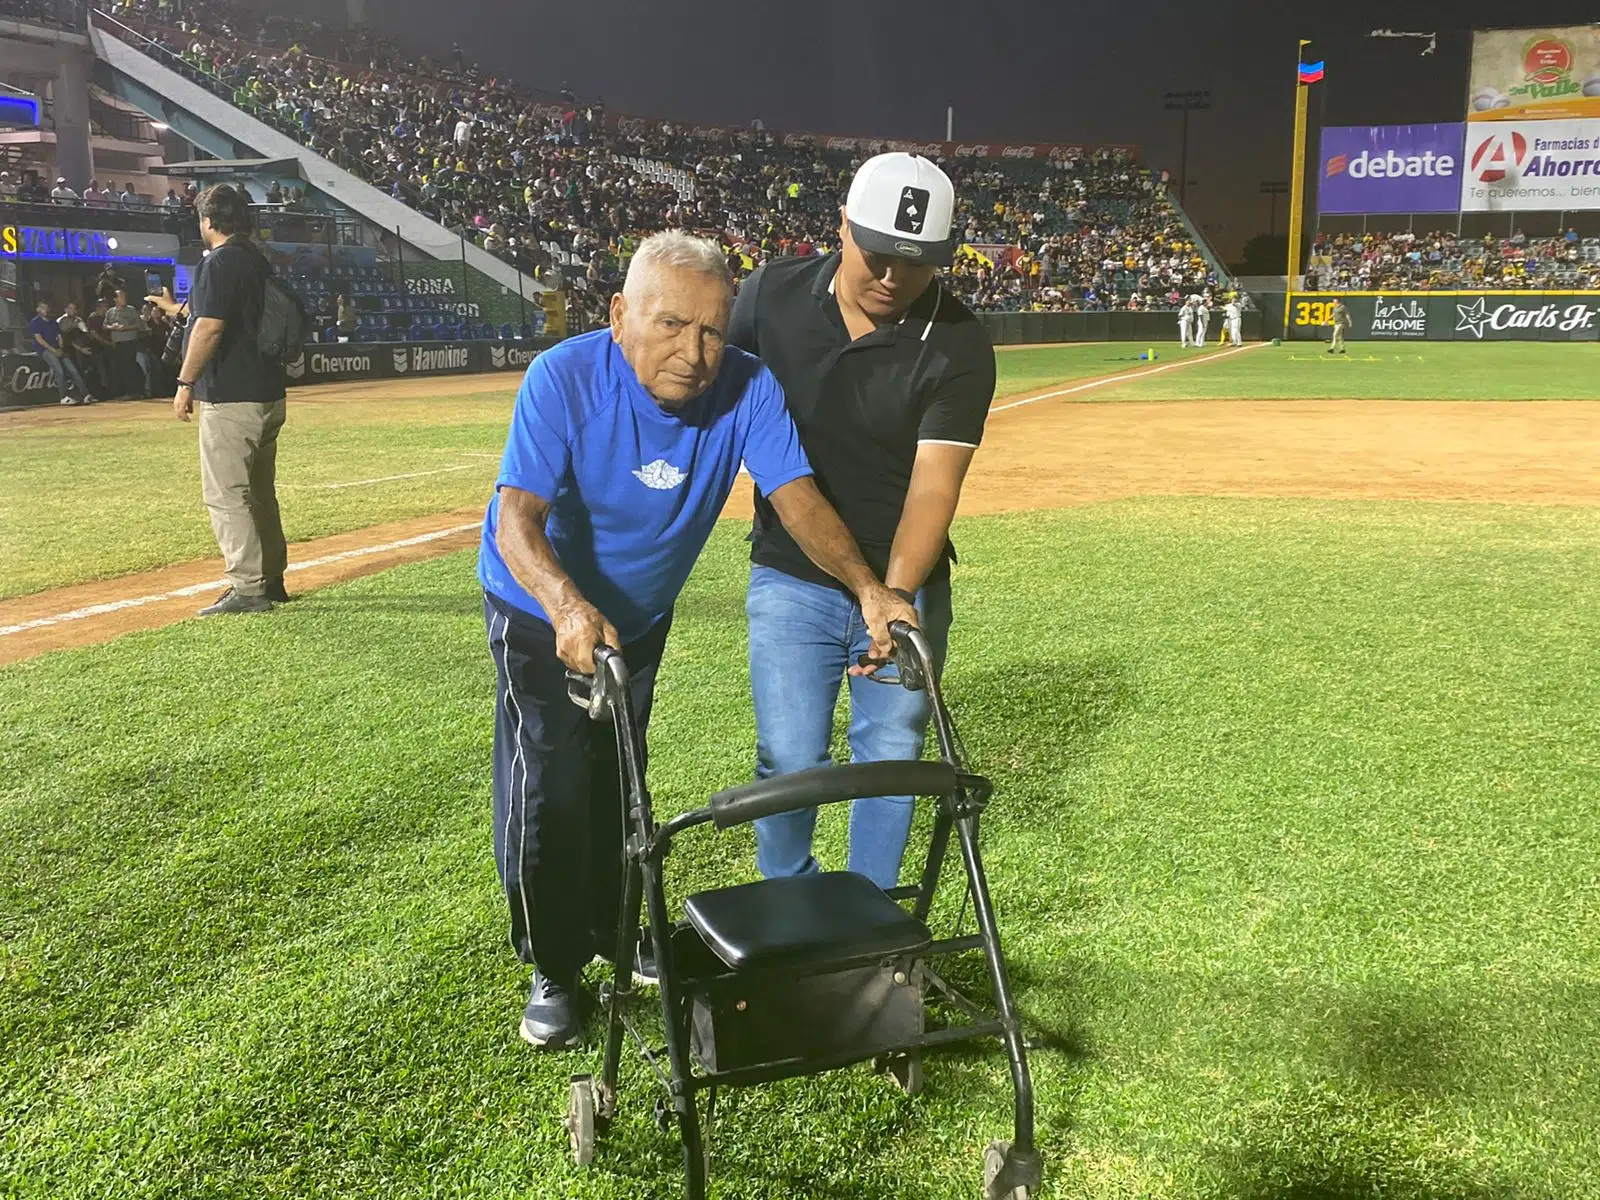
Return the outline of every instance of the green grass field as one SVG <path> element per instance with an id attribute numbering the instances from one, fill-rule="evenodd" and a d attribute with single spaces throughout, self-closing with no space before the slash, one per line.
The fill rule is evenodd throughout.
<path id="1" fill-rule="evenodd" d="M 199 468 L 193 425 L 182 425 L 157 406 L 139 406 L 121 419 L 9 429 L 0 440 L 0 598 L 144 570 L 215 553 L 207 516 L 197 502 Z M 516 384 L 509 379 L 502 393 L 368 400 L 329 405 L 295 404 L 291 393 L 291 421 L 281 443 L 279 478 L 286 530 L 294 541 L 484 504 L 493 481 Z M 1137 348 L 1107 344 L 1007 351 L 998 357 L 999 397 L 1037 391 L 1055 382 L 1111 374 L 1137 366 Z"/>
<path id="2" fill-rule="evenodd" d="M 1033 1055 L 1048 1197 L 1090 1200 L 1563 1200 L 1600 1194 L 1600 865 L 1600 509 L 1579 507 L 1154 498 L 959 522 L 956 617 L 947 687 L 974 764 L 999 786 L 983 836 L 1022 1009 L 1045 1047 Z M 654 1129 L 645 1067 L 625 1065 L 622 1115 L 591 1171 L 571 1167 L 560 1122 L 568 1076 L 594 1056 L 536 1056 L 515 1038 L 527 980 L 506 946 L 487 815 L 493 679 L 469 552 L 307 594 L 266 619 L 187 623 L 0 668 L 0 1200 L 309 1197 L 624 1198 L 678 1195 L 676 1141 Z M 713 1196 L 842 1200 L 977 1197 L 982 1145 L 1009 1132 L 1009 1088 L 998 1047 L 931 1055 L 926 1093 L 910 1100 L 864 1069 L 723 1097 Z M 193 430 L 146 408 L 107 421 L 0 427 L 0 598 L 214 553 L 198 492 Z M 287 525 L 296 539 L 480 505 L 491 483 L 510 405 L 506 394 L 293 406 L 279 469 Z M 1357 346 L 1349 361 L 1326 361 L 1313 346 L 1266 347 L 1062 402 L 1235 397 L 1598 398 L 1591 346 Z M 652 727 L 651 781 L 662 816 L 750 775 L 754 749 L 744 664 L 742 528 L 720 527 L 679 606 Z M 1002 396 L 1134 368 L 1138 347 L 1100 345 L 1008 351 L 999 356 Z M 671 859 L 672 894 L 753 877 L 751 837 L 696 831 Z M 819 838 L 825 862 L 842 861 L 843 812 L 831 813 Z"/>
<path id="3" fill-rule="evenodd" d="M 1145 380 L 1110 386 L 1085 394 L 1082 399 L 1103 402 L 1125 400 L 1186 400 L 1210 398 L 1267 399 L 1340 398 L 1410 400 L 1563 400 L 1600 398 L 1600 345 L 1583 343 L 1411 344 L 1351 342 L 1346 356 L 1327 355 L 1326 344 L 1294 342 L 1275 347 L 1265 347 L 1200 368 L 1160 373 Z"/>
<path id="4" fill-rule="evenodd" d="M 1599 870 L 1600 758 L 1600 515 L 1592 509 L 1192 500 L 1132 502 L 964 522 L 949 691 L 973 759 L 1000 788 L 984 830 L 997 902 L 1025 1013 L 1050 1046 L 1033 1056 L 1049 1197 L 1239 1200 L 1559 1200 L 1592 1194 L 1600 1166 Z M 535 1056 L 515 1039 L 525 980 L 505 946 L 487 822 L 492 677 L 467 553 L 311 594 L 267 620 L 183 624 L 0 669 L 0 1144 L 0 1193 L 8 1197 L 669 1197 L 677 1194 L 675 1142 L 654 1129 L 644 1067 L 625 1066 L 622 1118 L 587 1174 L 569 1166 L 560 1121 L 567 1075 L 593 1058 Z M 994 1049 L 931 1057 L 925 1095 L 909 1100 L 864 1069 L 732 1095 L 716 1158 L 717 1197 L 976 1197 L 982 1144 L 1008 1129 L 1003 1059 Z M 753 738 L 743 675 L 742 531 L 723 526 L 682 599 L 659 695 L 651 772 L 660 811 L 676 812 L 750 773 Z M 752 875 L 748 835 L 686 836 L 673 859 L 673 892 Z M 837 863 L 843 824 L 835 813 L 821 840 Z"/>
<path id="5" fill-rule="evenodd" d="M 193 425 L 181 425 L 156 406 L 140 406 L 115 419 L 5 428 L 0 440 L 0 599 L 185 561 L 215 553 L 209 522 L 198 500 L 198 463 Z M 279 477 L 286 529 L 292 541 L 339 533 L 387 522 L 482 506 L 492 484 L 515 386 L 502 393 L 295 405 L 281 442 Z M 1503 344 L 1371 350 L 1362 342 L 1349 360 L 1327 360 L 1314 344 L 1264 348 L 1066 398 L 1083 402 L 1152 399 L 1351 397 L 1506 399 L 1599 397 L 1600 348 L 1591 346 Z M 1141 369 L 1140 347 L 1127 342 L 1006 350 L 998 355 L 998 400 L 1077 380 Z M 1159 366 L 1197 355 L 1174 346 L 1158 347 Z"/>

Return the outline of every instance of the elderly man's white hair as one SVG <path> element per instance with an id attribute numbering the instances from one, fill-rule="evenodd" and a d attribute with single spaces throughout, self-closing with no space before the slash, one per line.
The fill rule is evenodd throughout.
<path id="1" fill-rule="evenodd" d="M 688 270 L 715 278 L 731 289 L 732 279 L 722 248 L 712 241 L 694 236 L 682 230 L 668 230 L 651 235 L 643 240 L 631 259 L 623 290 L 624 297 L 631 303 L 637 303 L 651 291 L 661 270 L 666 269 Z"/>

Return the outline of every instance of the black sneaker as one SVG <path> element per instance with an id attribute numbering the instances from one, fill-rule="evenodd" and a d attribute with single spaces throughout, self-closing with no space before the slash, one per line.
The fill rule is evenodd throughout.
<path id="1" fill-rule="evenodd" d="M 562 987 L 535 971 L 528 1001 L 520 1027 L 520 1037 L 534 1046 L 556 1050 L 569 1048 L 582 1042 L 581 993 L 577 986 Z"/>
<path id="2" fill-rule="evenodd" d="M 269 611 L 273 608 L 272 601 L 265 596 L 249 596 L 239 593 L 230 587 L 218 600 L 211 605 L 199 610 L 199 615 L 208 616 L 241 613 L 260 613 Z"/>
<path id="3" fill-rule="evenodd" d="M 282 576 L 267 582 L 264 593 L 267 599 L 275 604 L 286 603 L 292 599 L 287 591 Z"/>

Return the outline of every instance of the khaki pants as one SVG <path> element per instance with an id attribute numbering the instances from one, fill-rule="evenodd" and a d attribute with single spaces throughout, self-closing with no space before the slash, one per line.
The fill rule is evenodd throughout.
<path id="1" fill-rule="evenodd" d="M 1330 346 L 1330 352 L 1343 352 L 1345 344 L 1345 327 L 1341 324 L 1336 323 L 1333 327 L 1332 332 L 1332 338 Z"/>
<path id="2" fill-rule="evenodd" d="M 268 403 L 199 403 L 199 442 L 203 496 L 224 561 L 226 582 L 241 595 L 262 596 L 268 583 L 281 580 L 287 563 L 287 549 L 275 492 L 275 463 L 278 433 L 285 420 L 285 400 Z"/>

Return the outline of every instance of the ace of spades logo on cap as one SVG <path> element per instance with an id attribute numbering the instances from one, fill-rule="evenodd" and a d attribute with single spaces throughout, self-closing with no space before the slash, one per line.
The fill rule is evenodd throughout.
<path id="1" fill-rule="evenodd" d="M 854 176 L 846 202 L 846 214 L 854 242 L 865 252 L 897 257 L 932 266 L 950 265 L 956 245 L 951 232 L 954 208 L 953 183 L 935 163 L 920 156 L 897 152 L 878 155 L 865 161 Z"/>

